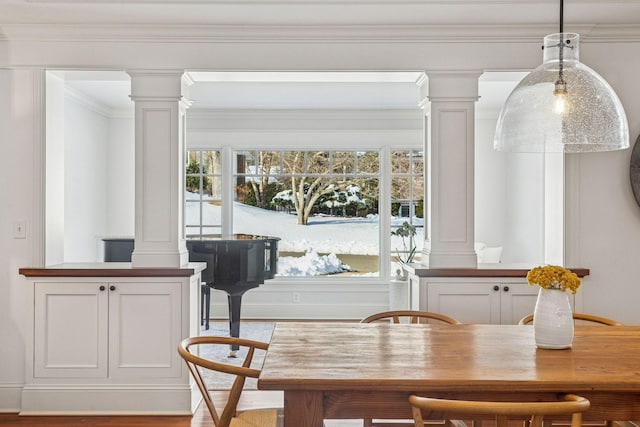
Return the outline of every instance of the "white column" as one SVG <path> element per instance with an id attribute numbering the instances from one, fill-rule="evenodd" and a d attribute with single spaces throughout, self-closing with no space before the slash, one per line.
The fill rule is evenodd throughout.
<path id="1" fill-rule="evenodd" d="M 184 195 L 184 150 L 183 119 L 185 106 L 182 100 L 183 80 L 183 70 L 131 70 L 131 97 L 135 104 L 135 238 L 132 260 L 132 267 L 180 267 L 188 263 L 188 254 L 184 237 L 183 225 Z"/>
<path id="2" fill-rule="evenodd" d="M 425 199 L 427 203 L 427 230 L 422 263 L 431 268 L 477 268 L 477 258 L 474 248 L 474 125 L 475 102 L 478 98 L 478 78 L 482 73 L 478 71 L 437 71 L 428 73 L 428 99 L 430 103 L 429 122 L 430 126 L 424 126 L 427 131 L 425 149 L 428 159 L 428 178 L 425 183 Z"/>

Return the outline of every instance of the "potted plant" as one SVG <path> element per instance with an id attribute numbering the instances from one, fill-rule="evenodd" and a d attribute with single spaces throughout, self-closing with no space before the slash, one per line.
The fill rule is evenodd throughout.
<path id="1" fill-rule="evenodd" d="M 575 294 L 581 283 L 581 279 L 573 272 L 565 267 L 554 265 L 546 265 L 532 268 L 527 275 L 527 281 L 529 285 L 538 285 L 540 288 L 534 311 L 533 324 L 536 344 L 539 348 L 554 349 L 571 348 L 574 332 L 573 317 L 570 303 L 568 298 L 569 294 Z"/>
<path id="2" fill-rule="evenodd" d="M 403 223 L 394 230 L 391 231 L 391 235 L 394 236 L 400 237 L 402 242 L 402 251 L 396 247 L 395 251 L 397 260 L 400 264 L 399 268 L 396 271 L 397 278 L 403 279 L 404 277 L 402 266 L 404 264 L 411 263 L 415 257 L 416 249 L 414 238 L 416 234 L 416 227 L 405 220 Z"/>

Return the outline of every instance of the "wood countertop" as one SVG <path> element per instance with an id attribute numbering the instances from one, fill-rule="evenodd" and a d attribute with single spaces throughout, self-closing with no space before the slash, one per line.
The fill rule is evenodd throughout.
<path id="1" fill-rule="evenodd" d="M 131 263 L 113 263 L 69 263 L 61 264 L 45 267 L 25 267 L 19 269 L 19 274 L 28 277 L 188 277 L 200 272 L 206 268 L 206 263 L 190 263 L 183 267 L 173 268 L 151 267 L 136 268 L 132 267 Z"/>
<path id="2" fill-rule="evenodd" d="M 477 268 L 431 268 L 415 263 L 405 264 L 405 268 L 410 274 L 414 274 L 419 277 L 520 277 L 525 278 L 529 270 L 536 266 L 531 266 L 519 264 L 479 264 Z M 588 276 L 590 272 L 589 268 L 575 267 L 577 268 L 567 267 L 581 277 Z"/>

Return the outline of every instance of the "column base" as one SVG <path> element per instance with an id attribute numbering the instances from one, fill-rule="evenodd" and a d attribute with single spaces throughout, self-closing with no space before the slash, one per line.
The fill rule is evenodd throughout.
<path id="1" fill-rule="evenodd" d="M 476 251 L 470 252 L 431 252 L 422 255 L 422 265 L 423 265 L 429 268 L 477 268 L 478 265 Z"/>
<path id="2" fill-rule="evenodd" d="M 189 254 L 186 249 L 174 252 L 163 253 L 155 252 L 143 252 L 134 250 L 131 257 L 131 259 L 133 268 L 147 268 L 151 267 L 172 268 L 178 268 L 187 265 L 189 261 Z"/>

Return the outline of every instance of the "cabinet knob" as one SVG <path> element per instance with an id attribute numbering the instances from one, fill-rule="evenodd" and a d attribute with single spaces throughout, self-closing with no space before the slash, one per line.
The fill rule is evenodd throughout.
<path id="1" fill-rule="evenodd" d="M 496 284 L 493 288 L 494 291 L 499 291 L 499 286 L 497 285 Z"/>
<path id="2" fill-rule="evenodd" d="M 115 286 L 111 285 L 109 289 L 112 291 L 114 291 L 116 289 Z"/>
<path id="3" fill-rule="evenodd" d="M 101 285 L 99 288 L 100 291 L 104 291 L 106 289 L 104 285 Z"/>
<path id="4" fill-rule="evenodd" d="M 509 287 L 508 286 L 504 286 L 503 290 L 506 292 L 510 291 L 509 290 Z"/>

